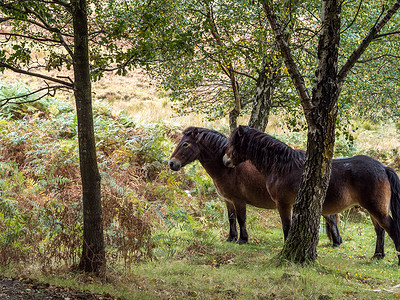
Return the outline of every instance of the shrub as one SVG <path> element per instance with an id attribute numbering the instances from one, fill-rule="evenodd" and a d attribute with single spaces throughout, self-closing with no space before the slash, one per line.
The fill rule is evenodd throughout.
<path id="1" fill-rule="evenodd" d="M 0 175 L 0 193 L 1 197 L 0 210 L 0 229 L 3 233 L 0 243 L 0 263 L 19 262 L 37 262 L 49 269 L 56 266 L 77 264 L 80 256 L 82 239 L 82 211 L 78 149 L 76 131 L 76 119 L 73 106 L 53 99 L 43 99 L 40 103 L 26 104 L 4 110 L 0 117 Z M 167 161 L 173 146 L 171 137 L 176 135 L 177 127 L 166 123 L 152 124 L 137 124 L 124 113 L 113 115 L 107 105 L 98 102 L 94 118 L 99 166 L 102 178 L 103 217 L 107 259 L 110 264 L 122 264 L 128 269 L 138 260 L 151 259 L 155 241 L 153 235 L 153 228 L 167 226 L 156 212 L 157 207 L 165 207 L 176 224 L 186 224 L 183 218 L 174 218 L 179 216 L 179 202 L 184 203 L 188 201 L 187 195 L 181 188 L 197 187 L 193 194 L 204 194 L 212 186 L 210 179 L 203 180 L 198 167 L 190 171 L 197 181 L 192 180 L 185 172 L 173 173 L 167 169 Z M 24 106 L 36 107 L 28 113 Z M 186 217 L 191 218 L 191 214 L 188 212 Z"/>

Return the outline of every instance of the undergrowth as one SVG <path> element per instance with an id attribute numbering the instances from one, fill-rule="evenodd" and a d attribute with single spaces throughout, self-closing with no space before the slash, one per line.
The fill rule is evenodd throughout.
<path id="1" fill-rule="evenodd" d="M 61 265 L 74 266 L 80 258 L 82 231 L 82 212 L 78 149 L 75 112 L 73 105 L 48 98 L 17 106 L 4 106 L 0 113 L 0 230 L 0 265 L 12 262 L 39 262 L 47 271 Z M 192 166 L 187 173 L 173 173 L 168 170 L 166 163 L 179 130 L 176 126 L 165 123 L 155 124 L 137 124 L 123 112 L 115 116 L 107 104 L 99 101 L 95 105 L 94 119 L 99 167 L 102 179 L 103 219 L 107 249 L 106 255 L 109 265 L 121 265 L 126 269 L 131 269 L 132 264 L 138 261 L 152 259 L 154 246 L 167 249 L 171 239 L 168 234 L 175 225 L 191 218 L 190 212 L 197 211 L 199 205 L 205 207 L 205 197 L 215 192 L 209 179 L 204 179 L 204 174 L 198 165 Z M 156 234 L 157 228 L 163 226 L 167 229 L 165 234 Z M 188 200 L 192 200 L 189 213 L 180 206 L 186 207 Z M 201 227 L 197 221 L 188 227 Z M 201 199 L 200 203 L 193 198 Z"/>

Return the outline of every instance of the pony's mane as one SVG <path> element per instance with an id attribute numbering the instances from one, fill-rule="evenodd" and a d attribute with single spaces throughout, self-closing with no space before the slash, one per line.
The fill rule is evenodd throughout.
<path id="1" fill-rule="evenodd" d="M 301 150 L 296 150 L 275 138 L 256 129 L 243 126 L 241 128 L 241 132 L 239 135 L 239 129 L 234 130 L 231 136 L 232 144 L 234 144 L 238 151 L 245 154 L 246 159 L 251 160 L 254 165 L 261 171 L 269 174 L 273 172 L 281 174 L 290 172 L 294 167 L 301 168 L 304 166 L 305 155 L 305 151 Z"/>
<path id="2" fill-rule="evenodd" d="M 196 134 L 194 137 L 197 143 L 201 144 L 205 148 L 214 153 L 214 155 L 223 156 L 227 147 L 228 142 L 228 138 L 220 132 L 210 129 L 199 127 L 189 127 L 183 131 L 183 134 L 188 136 L 193 135 L 196 130 Z"/>

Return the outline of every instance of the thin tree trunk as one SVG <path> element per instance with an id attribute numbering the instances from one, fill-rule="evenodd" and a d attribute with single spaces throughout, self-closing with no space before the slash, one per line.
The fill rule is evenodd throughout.
<path id="1" fill-rule="evenodd" d="M 238 125 L 237 126 L 237 121 L 239 114 L 239 112 L 235 109 L 234 109 L 229 112 L 229 124 L 230 132 L 232 132 Z"/>
<path id="2" fill-rule="evenodd" d="M 259 74 L 257 81 L 256 92 L 254 96 L 252 112 L 248 124 L 249 126 L 257 129 L 264 132 L 268 124 L 270 111 L 274 94 L 274 91 L 279 82 L 280 74 L 279 69 L 282 63 L 282 62 L 279 58 L 277 64 L 275 64 L 269 60 L 263 63 L 262 69 Z"/>
<path id="3" fill-rule="evenodd" d="M 227 69 L 228 70 L 231 84 L 232 90 L 234 97 L 234 105 L 235 103 L 234 109 L 230 111 L 229 116 L 229 123 L 231 133 L 234 129 L 238 128 L 237 127 L 237 119 L 240 114 L 241 110 L 240 96 L 239 95 L 238 84 L 236 80 L 235 73 L 233 70 L 232 64 L 230 62 L 229 65 Z"/>
<path id="4" fill-rule="evenodd" d="M 101 199 L 100 182 L 100 176 L 97 164 L 94 131 L 92 106 L 91 91 L 91 83 L 89 71 L 87 11 L 86 0 L 71 0 L 73 17 L 74 33 L 74 77 L 75 85 L 74 90 L 77 112 L 80 167 L 82 182 L 83 220 L 83 243 L 82 254 L 79 266 L 80 269 L 87 272 L 103 272 L 105 269 L 105 257 Z"/>
<path id="5" fill-rule="evenodd" d="M 316 75 L 316 84 L 313 90 L 310 110 L 305 111 L 308 124 L 307 151 L 305 164 L 298 194 L 293 209 L 292 226 L 280 255 L 282 259 L 292 261 L 296 263 L 303 263 L 317 259 L 317 249 L 319 234 L 320 217 L 322 212 L 322 208 L 329 182 L 335 137 L 335 128 L 337 112 L 337 102 L 339 94 L 337 74 L 338 51 L 340 36 L 340 3 L 336 0 L 325 0 L 322 4 L 322 29 L 320 34 L 318 52 L 319 60 Z"/>
<path id="6" fill-rule="evenodd" d="M 229 76 L 233 94 L 234 98 L 234 108 L 230 111 L 229 116 L 229 124 L 231 133 L 237 126 L 237 119 L 240 114 L 241 110 L 240 98 L 238 88 L 238 84 L 236 80 L 235 73 L 233 68 L 232 63 L 226 56 L 224 59 L 224 64 L 221 65 L 221 67 L 224 71 Z M 207 18 L 210 28 L 210 32 L 214 39 L 221 48 L 222 49 L 226 48 L 221 38 L 216 25 L 214 21 L 212 6 L 207 4 Z M 224 65 L 227 64 L 226 68 Z"/>

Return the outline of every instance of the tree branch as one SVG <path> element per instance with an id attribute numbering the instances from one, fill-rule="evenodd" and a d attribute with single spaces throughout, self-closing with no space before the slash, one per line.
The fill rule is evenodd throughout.
<path id="1" fill-rule="evenodd" d="M 37 77 L 43 79 L 61 84 L 65 86 L 65 87 L 72 88 L 74 87 L 74 84 L 70 82 L 65 81 L 55 78 L 37 73 L 31 72 L 17 68 L 6 63 L 2 62 L 0 62 L 0 68 L 6 68 L 14 72 L 31 76 Z"/>
<path id="2" fill-rule="evenodd" d="M 376 35 L 375 39 L 376 37 L 376 39 L 379 38 L 389 36 L 389 35 L 400 34 L 400 31 L 392 31 L 394 32 L 390 32 Z"/>
<path id="3" fill-rule="evenodd" d="M 300 97 L 301 102 L 303 107 L 305 111 L 311 110 L 313 106 L 307 89 L 303 77 L 300 73 L 297 67 L 292 55 L 289 47 L 285 39 L 284 34 L 279 23 L 275 14 L 269 4 L 264 0 L 263 3 L 264 11 L 265 11 L 271 27 L 280 50 L 289 74 L 291 77 L 297 91 Z"/>
<path id="4" fill-rule="evenodd" d="M 11 17 L 3 17 L 5 18 L 0 18 L 0 23 L 6 22 L 15 18 Z"/>
<path id="5" fill-rule="evenodd" d="M 350 56 L 339 72 L 338 75 L 338 82 L 340 88 L 343 83 L 344 79 L 350 70 L 365 51 L 368 46 L 374 38 L 376 38 L 377 34 L 382 28 L 387 23 L 400 7 L 400 0 L 398 0 L 393 6 L 392 8 L 388 10 L 385 16 L 372 27 L 370 31 L 358 47 Z"/>
<path id="6" fill-rule="evenodd" d="M 46 27 L 45 25 L 30 19 L 26 18 L 21 18 L 13 17 L 12 19 L 17 21 L 26 22 L 33 25 L 38 26 L 38 27 L 54 33 L 61 32 L 56 28 L 52 28 L 54 27 L 48 26 Z M 4 7 L 10 10 L 12 10 L 22 15 L 27 15 L 28 12 L 33 13 L 33 14 L 35 13 L 25 7 L 24 6 L 25 10 L 17 9 L 17 8 L 13 6 L 13 3 L 9 3 L 7 4 L 0 4 L 0 7 Z M 73 35 L 65 33 L 61 35 L 71 38 L 73 38 Z M 16 3 L 20 4 L 19 2 Z M 40 20 L 42 20 L 41 17 Z"/>
<path id="7" fill-rule="evenodd" d="M 56 43 L 60 43 L 60 41 L 58 40 L 44 38 L 32 36 L 20 34 L 12 33 L 8 33 L 0 32 L 0 35 L 11 37 L 16 37 L 33 40 L 41 42 L 47 42 Z"/>
<path id="8" fill-rule="evenodd" d="M 58 0 L 48 0 L 50 1 L 40 0 L 44 3 L 54 4 L 58 4 L 65 7 L 65 8 L 70 9 L 71 9 L 71 5 L 69 5 L 66 1 Z"/>
<path id="9" fill-rule="evenodd" d="M 353 19 L 347 27 L 340 32 L 342 33 L 348 30 L 354 23 L 357 18 L 358 15 L 360 11 L 363 0 L 360 0 L 358 8 L 356 13 Z"/>
<path id="10" fill-rule="evenodd" d="M 42 27 L 48 31 L 56 33 L 60 41 L 60 42 L 64 47 L 71 57 L 71 59 L 74 55 L 72 50 L 69 46 L 64 39 L 63 35 L 59 29 L 55 27 L 50 26 L 44 19 L 41 15 L 25 6 L 24 7 L 27 13 L 30 13 L 38 18 L 41 22 L 43 24 Z"/>
<path id="11" fill-rule="evenodd" d="M 57 86 L 48 86 L 44 88 L 41 88 L 32 92 L 23 95 L 2 99 L 0 101 L 0 107 L 2 107 L 8 104 L 9 103 L 16 104 L 20 104 L 31 103 L 39 100 L 47 96 L 49 96 L 54 97 L 56 90 L 61 89 L 66 87 L 62 85 L 60 86 L 61 85 Z M 23 101 L 14 102 L 11 100 L 15 100 L 28 97 L 38 93 L 42 91 L 46 91 L 46 93 L 34 99 Z"/>
<path id="12" fill-rule="evenodd" d="M 365 63 L 377 60 L 380 60 L 382 58 L 387 57 L 391 58 L 400 59 L 400 56 L 398 55 L 385 54 L 375 57 L 373 57 L 369 59 L 362 60 L 358 60 L 357 63 Z"/>
<path id="13" fill-rule="evenodd" d="M 252 76 L 249 74 L 235 70 L 233 70 L 234 73 L 240 75 L 244 76 L 245 77 L 249 78 L 255 81 L 257 81 L 257 78 L 253 77 L 255 76 Z"/>

